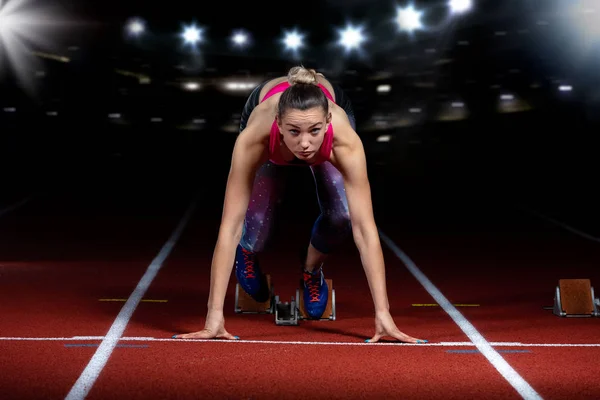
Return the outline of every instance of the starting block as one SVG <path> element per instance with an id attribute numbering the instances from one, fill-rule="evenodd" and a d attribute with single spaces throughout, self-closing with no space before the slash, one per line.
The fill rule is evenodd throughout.
<path id="1" fill-rule="evenodd" d="M 600 300 L 595 297 L 593 288 L 589 279 L 559 279 L 559 286 L 556 286 L 554 299 L 553 314 L 562 317 L 600 317 Z"/>
<path id="2" fill-rule="evenodd" d="M 262 303 L 257 302 L 240 287 L 239 283 L 236 283 L 235 296 L 235 313 L 262 314 L 274 314 L 274 290 L 271 282 L 271 278 L 268 273 L 266 277 L 269 289 L 269 299 Z"/>
<path id="3" fill-rule="evenodd" d="M 275 321 L 276 325 L 280 325 L 293 326 L 298 325 L 298 309 L 297 304 L 293 297 L 290 302 L 280 302 L 279 296 L 275 296 Z"/>

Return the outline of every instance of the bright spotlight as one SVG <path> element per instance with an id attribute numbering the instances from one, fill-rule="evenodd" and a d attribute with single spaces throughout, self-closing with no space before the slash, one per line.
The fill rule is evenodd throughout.
<path id="1" fill-rule="evenodd" d="M 241 47 L 249 44 L 250 39 L 248 34 L 246 32 L 242 31 L 237 31 L 235 32 L 234 32 L 231 38 L 232 41 L 235 46 Z"/>
<path id="2" fill-rule="evenodd" d="M 58 27 L 64 23 L 59 20 L 58 10 L 42 5 L 32 6 L 27 0 L 18 0 L 6 1 L 0 0 L 0 63 L 7 62 L 6 66 L 13 70 L 21 83 L 30 89 L 33 82 L 30 72 L 37 59 L 32 56 L 33 52 L 52 49 L 52 33 L 51 28 Z"/>
<path id="3" fill-rule="evenodd" d="M 472 6 L 472 1 L 470 0 L 450 0 L 449 3 L 450 8 L 452 12 L 457 13 L 462 13 L 469 10 Z"/>
<path id="4" fill-rule="evenodd" d="M 418 11 L 411 5 L 405 8 L 397 8 L 397 14 L 396 21 L 398 25 L 401 30 L 411 32 L 422 27 L 421 19 L 422 11 Z"/>
<path id="5" fill-rule="evenodd" d="M 362 32 L 364 28 L 360 26 L 356 27 L 349 25 L 344 29 L 338 31 L 339 37 L 339 44 L 345 47 L 347 52 L 353 49 L 359 48 L 360 46 L 366 39 Z"/>
<path id="6" fill-rule="evenodd" d="M 145 22 L 142 20 L 138 18 L 134 18 L 129 21 L 128 22 L 126 26 L 128 33 L 134 36 L 138 36 L 144 32 L 145 30 Z"/>
<path id="7" fill-rule="evenodd" d="M 294 51 L 298 50 L 299 48 L 303 47 L 303 43 L 304 35 L 296 31 L 291 31 L 293 32 L 286 32 L 283 41 L 286 48 L 287 49 Z"/>
<path id="8" fill-rule="evenodd" d="M 191 91 L 195 91 L 200 89 L 200 85 L 196 82 L 187 82 L 183 84 L 183 88 L 186 90 Z"/>
<path id="9" fill-rule="evenodd" d="M 192 45 L 196 44 L 201 41 L 202 41 L 202 29 L 199 28 L 194 25 L 190 25 L 190 26 L 185 27 L 182 34 L 181 35 L 185 42 Z"/>

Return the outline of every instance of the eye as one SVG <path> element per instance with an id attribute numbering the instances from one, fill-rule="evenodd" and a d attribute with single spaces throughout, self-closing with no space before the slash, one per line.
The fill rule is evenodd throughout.
<path id="1" fill-rule="evenodd" d="M 299 131 L 295 129 L 291 129 L 290 128 L 289 133 L 293 135 L 298 135 L 299 133 Z"/>

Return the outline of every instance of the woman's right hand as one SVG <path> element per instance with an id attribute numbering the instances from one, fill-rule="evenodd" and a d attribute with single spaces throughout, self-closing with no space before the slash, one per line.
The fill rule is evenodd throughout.
<path id="1" fill-rule="evenodd" d="M 203 330 L 185 334 L 174 335 L 173 338 L 184 339 L 210 339 L 214 338 L 218 339 L 239 340 L 239 337 L 231 335 L 224 327 L 224 317 L 222 312 L 210 311 L 207 314 L 205 325 Z"/>

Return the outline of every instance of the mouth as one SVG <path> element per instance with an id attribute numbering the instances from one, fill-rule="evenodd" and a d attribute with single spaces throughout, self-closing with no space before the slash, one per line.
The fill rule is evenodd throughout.
<path id="1" fill-rule="evenodd" d="M 299 154 L 303 157 L 307 157 L 313 154 L 311 153 L 313 152 L 309 152 L 305 151 L 306 152 L 300 152 Z"/>

